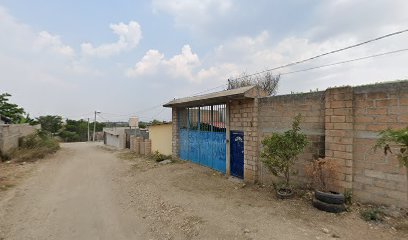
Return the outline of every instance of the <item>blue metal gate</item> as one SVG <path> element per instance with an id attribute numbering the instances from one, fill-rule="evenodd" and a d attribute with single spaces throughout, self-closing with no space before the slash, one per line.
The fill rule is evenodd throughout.
<path id="1" fill-rule="evenodd" d="M 244 176 L 244 136 L 243 132 L 241 132 L 231 131 L 231 144 L 230 148 L 231 164 L 230 169 L 231 167 L 231 175 L 235 176 L 236 177 L 243 178 Z"/>
<path id="2" fill-rule="evenodd" d="M 192 108 L 186 108 L 185 111 L 179 111 L 179 142 L 180 150 L 179 155 L 181 159 L 188 160 L 201 165 L 209 167 L 223 173 L 226 173 L 226 143 L 225 120 L 225 105 L 214 105 L 216 106 L 211 106 Z"/>

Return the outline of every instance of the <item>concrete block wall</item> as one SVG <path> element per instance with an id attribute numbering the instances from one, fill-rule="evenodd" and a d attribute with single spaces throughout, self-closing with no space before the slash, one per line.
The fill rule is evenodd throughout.
<path id="1" fill-rule="evenodd" d="M 32 126 L 28 124 L 3 124 L 5 125 L 0 125 L 0 151 L 4 154 L 8 152 L 13 149 L 18 147 L 19 141 L 20 138 L 31 134 L 35 132 L 36 130 L 40 129 L 40 125 L 34 126 Z"/>
<path id="2" fill-rule="evenodd" d="M 234 100 L 229 103 L 229 112 L 230 114 L 229 119 L 230 131 L 242 131 L 244 134 L 244 180 L 250 182 L 254 182 L 258 180 L 259 176 L 259 153 L 258 148 L 259 142 L 258 129 L 258 99 L 247 99 L 245 100 Z"/>
<path id="3" fill-rule="evenodd" d="M 352 176 L 353 162 L 353 138 L 354 134 L 353 119 L 353 89 L 350 87 L 341 87 L 339 88 L 335 88 L 327 89 L 325 95 L 325 157 L 335 161 L 339 166 L 336 178 L 336 185 L 331 187 L 335 190 L 343 192 L 347 189 L 352 189 L 352 182 L 353 174 Z"/>
<path id="4" fill-rule="evenodd" d="M 301 113 L 304 117 L 304 121 L 301 126 L 313 144 L 300 157 L 295 167 L 299 173 L 294 178 L 301 183 L 308 180 L 302 176 L 303 163 L 314 158 L 316 153 L 321 151 L 323 142 L 324 156 L 337 162 L 339 167 L 337 176 L 336 187 L 338 191 L 352 190 L 354 199 L 358 201 L 408 207 L 408 180 L 407 169 L 400 166 L 395 156 L 385 155 L 382 150 L 374 151 L 374 146 L 378 137 L 379 132 L 388 128 L 399 129 L 408 127 L 408 81 L 405 81 L 355 87 L 330 88 L 323 92 L 270 97 L 259 99 L 259 132 L 261 139 L 272 132 L 282 132 L 290 128 L 290 123 L 296 114 Z M 273 178 L 261 165 L 259 182 L 268 183 Z M 394 148 L 392 152 L 397 152 L 398 148 Z M 259 143 L 259 151 L 263 147 Z"/>
<path id="5" fill-rule="evenodd" d="M 292 127 L 293 118 L 298 114 L 302 114 L 302 120 L 301 127 L 303 132 L 307 134 L 308 138 L 311 143 L 304 153 L 300 155 L 294 167 L 297 173 L 291 177 L 296 181 L 305 182 L 304 166 L 309 161 L 320 156 L 324 156 L 324 129 L 325 125 L 324 92 L 317 92 L 313 93 L 284 95 L 280 96 L 268 97 L 259 99 L 259 125 L 258 129 L 261 140 L 274 132 L 278 132 L 282 133 Z M 267 184 L 271 184 L 274 178 L 260 160 L 260 165 L 259 182 Z M 259 150 L 260 152 L 263 144 L 259 143 Z"/>
<path id="6" fill-rule="evenodd" d="M 131 136 L 130 139 L 130 150 L 136 154 L 144 155 L 148 155 L 151 154 L 151 140 L 147 139 L 143 140 L 143 138 L 134 136 Z"/>
<path id="7" fill-rule="evenodd" d="M 172 154 L 173 158 L 178 158 L 179 156 L 179 115 L 182 110 L 178 108 L 172 108 L 172 150 Z"/>
<path id="8" fill-rule="evenodd" d="M 324 157 L 332 159 L 338 163 L 337 190 L 342 191 L 348 189 L 352 190 L 354 199 L 359 201 L 408 207 L 408 178 L 407 169 L 400 166 L 398 160 L 390 155 L 385 156 L 381 150 L 375 152 L 373 148 L 378 137 L 379 132 L 388 128 L 398 129 L 408 127 L 408 81 L 403 81 L 357 87 L 349 87 L 331 88 L 323 92 L 319 92 L 268 97 L 240 100 L 231 100 L 227 103 L 229 115 L 229 130 L 244 131 L 244 180 L 251 182 L 269 183 L 272 179 L 271 175 L 260 161 L 261 140 L 266 136 L 274 132 L 283 132 L 291 127 L 293 117 L 300 113 L 304 117 L 301 125 L 302 131 L 306 133 L 311 143 L 304 153 L 299 156 L 299 160 L 295 167 L 297 174 L 293 177 L 295 181 L 304 182 L 308 181 L 304 174 L 304 165 L 309 161 L 318 157 Z M 179 148 L 178 135 L 178 117 L 183 111 L 173 107 L 172 148 L 173 156 L 178 157 Z M 398 152 L 395 147 L 392 152 Z"/>
<path id="9" fill-rule="evenodd" d="M 353 181 L 352 185 L 354 197 L 358 200 L 399 206 L 408 207 L 408 200 L 407 169 L 400 167 L 397 159 L 391 155 L 384 155 L 382 150 L 374 151 L 373 147 L 380 131 L 388 128 L 397 129 L 408 127 L 408 82 L 400 82 L 398 83 L 380 84 L 353 88 L 354 98 L 354 107 L 353 111 L 354 117 L 353 167 Z M 393 153 L 398 152 L 398 149 L 392 148 Z"/>

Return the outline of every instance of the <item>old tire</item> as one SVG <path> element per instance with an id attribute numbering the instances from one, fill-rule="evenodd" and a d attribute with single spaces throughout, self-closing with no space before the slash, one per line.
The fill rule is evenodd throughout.
<path id="1" fill-rule="evenodd" d="M 291 189 L 285 188 L 281 188 L 276 190 L 276 194 L 279 199 L 288 199 L 293 197 L 294 193 L 295 192 Z"/>
<path id="2" fill-rule="evenodd" d="M 345 203 L 345 199 L 344 194 L 339 193 L 335 192 L 327 192 L 315 191 L 315 198 L 325 203 L 334 204 L 343 204 Z"/>
<path id="3" fill-rule="evenodd" d="M 324 211 L 332 213 L 339 213 L 345 211 L 346 209 L 344 204 L 332 204 L 323 202 L 315 198 L 313 200 L 313 206 L 318 209 Z"/>

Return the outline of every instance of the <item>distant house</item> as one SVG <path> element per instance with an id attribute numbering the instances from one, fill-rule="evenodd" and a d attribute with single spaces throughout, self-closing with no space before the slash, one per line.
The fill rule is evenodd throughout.
<path id="1" fill-rule="evenodd" d="M 114 147 L 120 149 L 130 148 L 130 137 L 133 136 L 139 137 L 143 139 L 147 139 L 149 138 L 149 134 L 147 130 L 145 129 L 134 128 L 126 127 L 114 127 L 110 128 L 104 128 L 103 131 L 103 137 L 104 143 L 105 145 Z"/>
<path id="2" fill-rule="evenodd" d="M 103 129 L 104 135 L 104 144 L 106 145 L 120 149 L 125 149 L 126 147 L 126 134 L 125 130 L 130 128 L 126 127 L 114 127 L 112 128 L 105 128 Z"/>
<path id="3" fill-rule="evenodd" d="M 165 123 L 153 125 L 149 126 L 149 138 L 151 141 L 151 146 L 152 152 L 158 151 L 159 153 L 167 155 L 171 155 L 172 153 L 172 124 L 170 121 L 169 123 Z"/>

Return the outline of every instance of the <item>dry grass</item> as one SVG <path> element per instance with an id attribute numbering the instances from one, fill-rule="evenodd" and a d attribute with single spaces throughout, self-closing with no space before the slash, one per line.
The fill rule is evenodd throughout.
<path id="1" fill-rule="evenodd" d="M 29 135 L 21 139 L 20 143 L 20 147 L 14 150 L 10 154 L 10 158 L 17 162 L 25 162 L 34 161 L 45 157 L 50 154 L 54 153 L 60 149 L 59 142 L 51 136 L 46 133 L 40 131 L 36 133 Z"/>

